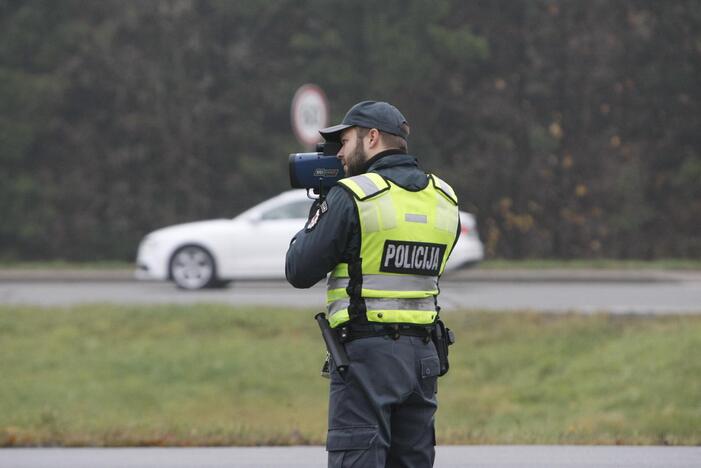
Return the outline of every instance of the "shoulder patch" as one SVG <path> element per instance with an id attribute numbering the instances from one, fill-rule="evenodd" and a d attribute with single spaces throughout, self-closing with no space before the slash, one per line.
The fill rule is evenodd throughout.
<path id="1" fill-rule="evenodd" d="M 314 229 L 317 224 L 319 219 L 321 215 L 321 209 L 319 208 L 318 207 L 314 215 L 309 219 L 305 228 L 305 231 L 308 232 Z"/>
<path id="2" fill-rule="evenodd" d="M 305 227 L 305 231 L 308 232 L 314 229 L 318 223 L 320 218 L 328 211 L 328 204 L 325 199 L 318 207 L 314 213 L 314 214 L 308 221 Z"/>

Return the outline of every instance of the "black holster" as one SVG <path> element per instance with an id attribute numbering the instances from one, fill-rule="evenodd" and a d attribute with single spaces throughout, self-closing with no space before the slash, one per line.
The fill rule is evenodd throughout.
<path id="1" fill-rule="evenodd" d="M 449 362 L 448 357 L 450 345 L 454 344 L 455 340 L 453 332 L 450 329 L 446 328 L 442 320 L 438 319 L 431 333 L 431 338 L 436 348 L 438 354 L 440 367 L 439 377 L 445 375 L 449 369 Z"/>
<path id="2" fill-rule="evenodd" d="M 350 364 L 350 362 L 344 346 L 335 330 L 331 328 L 329 323 L 324 313 L 320 313 L 315 316 L 315 318 L 320 328 L 328 353 L 333 360 L 339 372 L 344 373 Z"/>

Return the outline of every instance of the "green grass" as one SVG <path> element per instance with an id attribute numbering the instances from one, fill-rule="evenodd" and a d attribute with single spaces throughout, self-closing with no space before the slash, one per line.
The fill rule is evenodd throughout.
<path id="1" fill-rule="evenodd" d="M 456 314 L 446 316 L 466 341 L 453 356 L 455 372 L 446 382 L 441 396 L 445 411 L 440 415 L 441 428 L 448 440 L 491 443 L 701 444 L 701 361 L 697 358 L 701 349 L 701 317 L 653 317 L 601 315 L 493 314 Z"/>
<path id="2" fill-rule="evenodd" d="M 479 269 L 531 269 L 535 270 L 546 269 L 608 269 L 641 270 L 657 269 L 662 270 L 701 270 L 701 259 L 673 259 L 639 260 L 593 259 L 573 259 L 569 260 L 555 259 L 528 259 L 518 260 L 492 259 L 479 263 Z"/>
<path id="3" fill-rule="evenodd" d="M 221 305 L 177 306 L 95 306 L 67 308 L 0 307 L 0 446 L 55 445 L 214 445 L 321 444 L 325 437 L 328 381 L 317 376 L 324 352 L 312 311 L 233 308 Z M 451 349 L 451 372 L 439 382 L 438 443 L 538 443 L 701 444 L 701 316 L 650 317 L 516 313 L 452 312 L 443 314 L 459 340 Z"/>

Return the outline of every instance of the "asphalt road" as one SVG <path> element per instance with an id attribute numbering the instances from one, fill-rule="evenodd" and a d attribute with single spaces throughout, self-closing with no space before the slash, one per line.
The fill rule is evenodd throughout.
<path id="1" fill-rule="evenodd" d="M 441 283 L 440 303 L 445 310 L 468 308 L 474 309 L 509 310 L 533 309 L 556 312 L 573 311 L 588 313 L 603 311 L 615 313 L 701 313 L 701 281 L 693 276 L 691 280 L 622 281 L 570 280 L 524 281 L 519 279 L 491 281 L 448 280 Z M 128 280 L 17 280 L 0 282 L 0 304 L 57 305 L 61 306 L 100 302 L 130 304 L 160 304 L 169 303 L 188 304 L 205 302 L 224 303 L 236 305 L 264 305 L 320 309 L 324 306 L 324 285 L 320 284 L 308 290 L 296 290 L 283 281 L 255 282 L 237 282 L 225 289 L 192 292 L 177 290 L 171 283 L 155 282 L 139 282 Z"/>
<path id="2" fill-rule="evenodd" d="M 98 449 L 91 448 L 75 449 L 0 449 L 0 468 L 149 468 L 153 467 L 174 468 L 218 468 L 279 467 L 320 468 L 326 466 L 326 454 L 323 447 L 258 447 L 254 448 L 132 448 Z M 701 447 L 623 447 L 601 446 L 446 446 L 437 448 L 435 468 L 455 468 L 459 467 L 486 468 L 699 468 L 701 464 Z"/>

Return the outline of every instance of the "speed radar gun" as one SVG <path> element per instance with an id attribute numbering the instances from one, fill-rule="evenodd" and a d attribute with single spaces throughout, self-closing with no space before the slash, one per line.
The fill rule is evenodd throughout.
<path id="1" fill-rule="evenodd" d="M 289 171 L 290 181 L 292 188 L 302 188 L 307 189 L 308 195 L 310 191 L 323 198 L 330 188 L 336 184 L 344 175 L 343 165 L 336 155 L 340 149 L 340 144 L 333 142 L 317 143 L 316 152 L 300 153 L 294 153 L 289 155 Z"/>

